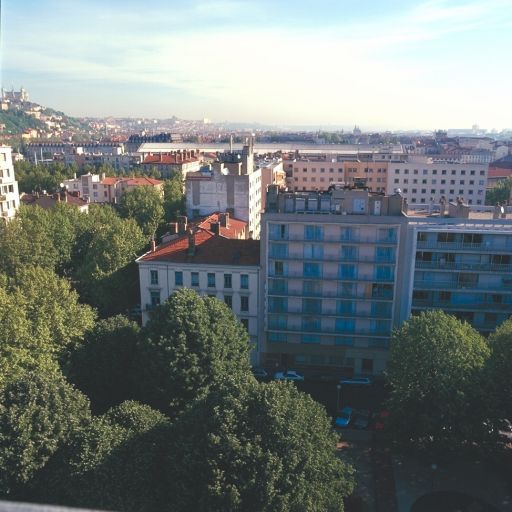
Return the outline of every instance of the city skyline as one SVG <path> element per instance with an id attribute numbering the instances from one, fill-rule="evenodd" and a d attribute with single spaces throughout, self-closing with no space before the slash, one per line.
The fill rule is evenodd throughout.
<path id="1" fill-rule="evenodd" d="M 512 81 L 512 70 L 498 64 L 507 62 L 507 50 L 512 44 L 512 6 L 505 0 L 447 2 L 440 0 L 421 2 L 395 1 L 392 6 L 373 1 L 316 1 L 314 9 L 306 2 L 278 2 L 243 0 L 199 1 L 187 3 L 152 1 L 141 10 L 133 0 L 105 5 L 96 0 L 84 4 L 54 0 L 17 2 L 9 0 L 3 2 L 2 23 L 2 83 L 5 87 L 25 85 L 33 100 L 77 116 L 97 116 L 210 118 L 214 120 L 278 125 L 359 125 L 368 129 L 407 129 L 462 128 L 477 124 L 490 130 L 510 128 L 512 110 L 507 101 L 508 86 Z"/>

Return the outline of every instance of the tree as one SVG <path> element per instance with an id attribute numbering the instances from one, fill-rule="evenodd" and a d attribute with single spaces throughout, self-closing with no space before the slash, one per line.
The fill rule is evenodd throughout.
<path id="1" fill-rule="evenodd" d="M 142 335 L 142 343 L 146 354 L 145 365 L 147 369 L 148 401 L 158 408 L 169 410 L 175 414 L 180 413 L 193 401 L 204 396 L 210 388 L 216 387 L 229 375 L 250 375 L 249 356 L 249 338 L 246 330 L 224 303 L 212 298 L 199 296 L 194 290 L 182 289 L 171 295 L 166 303 L 155 310 Z"/>
<path id="2" fill-rule="evenodd" d="M 165 220 L 168 222 L 175 221 L 178 215 L 185 213 L 185 196 L 183 190 L 183 182 L 181 174 L 174 174 L 169 180 L 165 180 L 164 185 L 164 198 Z"/>
<path id="3" fill-rule="evenodd" d="M 112 208 L 104 206 L 90 209 L 86 227 L 78 238 L 75 247 L 75 253 L 76 271 L 74 275 L 77 287 L 83 300 L 99 309 L 102 315 L 107 316 L 124 312 L 139 300 L 138 275 L 137 267 L 134 261 L 144 248 L 146 240 L 142 232 L 133 219 L 121 219 Z"/>
<path id="4" fill-rule="evenodd" d="M 165 460 L 164 450 L 169 432 L 169 421 L 165 416 L 147 406 L 134 402 L 125 402 L 75 431 L 66 444 L 46 467 L 36 482 L 37 500 L 65 505 L 130 512 L 166 510 L 168 507 L 161 495 L 165 492 L 162 476 Z"/>
<path id="5" fill-rule="evenodd" d="M 177 420 L 172 434 L 168 476 L 169 498 L 173 511 L 268 511 L 343 510 L 343 498 L 353 491 L 353 470 L 336 453 L 337 434 L 332 431 L 331 422 L 323 408 L 308 395 L 299 392 L 292 383 L 277 383 L 263 384 L 251 380 L 236 384 L 232 382 L 211 392 L 205 399 L 197 402 Z"/>
<path id="6" fill-rule="evenodd" d="M 159 190 L 151 186 L 140 186 L 127 191 L 121 196 L 120 206 L 121 214 L 126 218 L 130 218 L 134 219 L 147 237 L 153 237 L 160 223 L 164 217 L 163 199 Z"/>
<path id="7" fill-rule="evenodd" d="M 486 379 L 488 396 L 493 409 L 493 415 L 496 421 L 506 418 L 512 420 L 512 405 L 511 401 L 512 393 L 512 319 L 509 319 L 496 329 L 496 330 L 489 338 L 489 342 L 491 353 L 486 370 Z"/>
<path id="8" fill-rule="evenodd" d="M 488 205 L 494 205 L 499 202 L 500 203 L 505 204 L 509 201 L 512 189 L 512 177 L 508 177 L 505 179 L 501 180 L 492 188 L 486 191 L 485 203 Z"/>
<path id="9" fill-rule="evenodd" d="M 84 396 L 65 381 L 61 374 L 54 372 L 49 373 L 40 371 L 26 373 L 18 379 L 9 383 L 0 393 L 0 468 L 0 491 L 3 496 L 22 498 L 23 486 L 29 482 L 37 472 L 43 468 L 49 459 L 67 439 L 73 431 L 88 421 L 90 414 L 87 400 Z"/>
<path id="10" fill-rule="evenodd" d="M 68 377 L 91 400 L 93 411 L 97 413 L 102 413 L 126 400 L 135 398 L 140 384 L 140 351 L 138 345 L 140 330 L 139 325 L 120 315 L 97 322 L 92 330 L 85 335 L 84 341 L 71 355 Z"/>
<path id="11" fill-rule="evenodd" d="M 408 320 L 393 334 L 388 367 L 388 376 L 392 389 L 389 402 L 391 426 L 390 430 L 395 434 L 398 442 L 421 449 L 437 450 L 441 453 L 460 447 L 478 433 L 482 420 L 476 416 L 472 406 L 478 396 L 478 378 L 489 354 L 489 349 L 484 339 L 468 324 L 438 310 L 423 313 Z"/>
<path id="12" fill-rule="evenodd" d="M 27 267 L 18 270 L 14 278 L 0 277 L 0 360 L 0 388 L 9 380 L 17 376 L 25 369 L 32 369 L 42 367 L 51 367 L 53 363 L 65 360 L 68 354 L 81 340 L 84 333 L 93 326 L 96 314 L 91 307 L 78 303 L 78 294 L 71 289 L 68 281 L 55 275 L 52 271 L 34 267 Z"/>

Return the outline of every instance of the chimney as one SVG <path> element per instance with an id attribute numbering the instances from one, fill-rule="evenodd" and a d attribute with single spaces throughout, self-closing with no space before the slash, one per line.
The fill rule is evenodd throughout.
<path id="1" fill-rule="evenodd" d="M 188 250 L 187 252 L 188 256 L 194 256 L 195 254 L 195 231 L 191 228 L 188 233 Z"/>
<path id="2" fill-rule="evenodd" d="M 155 252 L 156 250 L 156 242 L 153 238 L 151 241 L 151 252 Z"/>
<path id="3" fill-rule="evenodd" d="M 181 234 L 185 234 L 187 230 L 187 217 L 185 216 L 178 216 L 177 220 L 178 228 L 178 233 Z"/>
<path id="4" fill-rule="evenodd" d="M 226 213 L 222 213 L 220 216 L 220 222 L 222 227 L 228 228 L 229 226 L 229 214 L 227 211 Z"/>
<path id="5" fill-rule="evenodd" d="M 179 233 L 179 229 L 178 224 L 177 222 L 171 222 L 173 223 L 169 223 L 169 234 L 171 235 L 175 235 Z"/>
<path id="6" fill-rule="evenodd" d="M 219 235 L 220 233 L 220 223 L 218 222 L 211 222 L 210 225 L 210 231 L 212 231 L 215 235 Z"/>

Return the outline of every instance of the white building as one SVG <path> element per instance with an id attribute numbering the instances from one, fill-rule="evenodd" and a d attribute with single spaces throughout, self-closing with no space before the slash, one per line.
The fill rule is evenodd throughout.
<path id="1" fill-rule="evenodd" d="M 185 183 L 187 215 L 192 218 L 208 215 L 215 212 L 228 212 L 234 217 L 247 222 L 249 227 L 249 236 L 258 240 L 260 232 L 260 219 L 262 207 L 262 173 L 261 168 L 255 168 L 252 145 L 244 146 L 242 153 L 229 152 L 220 155 L 221 161 L 214 162 L 212 169 L 187 174 Z"/>
<path id="2" fill-rule="evenodd" d="M 20 202 L 18 188 L 18 184 L 15 178 L 14 169 L 12 159 L 12 148 L 4 146 L 0 146 L 0 217 L 4 220 L 8 220 L 14 217 L 19 206 Z"/>
<path id="3" fill-rule="evenodd" d="M 147 322 L 152 309 L 163 302 L 176 290 L 184 287 L 194 289 L 200 294 L 218 298 L 226 303 L 245 326 L 250 336 L 251 343 L 254 349 L 251 356 L 254 363 L 260 348 L 260 342 L 258 329 L 259 265 L 259 241 L 224 237 L 222 227 L 218 235 L 211 230 L 197 227 L 155 248 L 137 259 L 139 274 L 143 325 Z"/>
<path id="4" fill-rule="evenodd" d="M 448 201 L 456 201 L 456 197 L 462 197 L 470 205 L 483 205 L 485 201 L 485 193 L 487 182 L 488 165 L 484 164 L 449 162 L 437 162 L 430 159 L 417 157 L 405 162 L 393 162 L 388 164 L 387 183 L 387 193 L 391 194 L 399 188 L 410 205 L 438 203 L 443 196 Z"/>

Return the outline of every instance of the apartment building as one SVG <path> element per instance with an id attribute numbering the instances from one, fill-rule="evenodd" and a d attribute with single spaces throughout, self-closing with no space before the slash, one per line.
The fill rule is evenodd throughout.
<path id="1" fill-rule="evenodd" d="M 228 212 L 234 217 L 247 222 L 249 227 L 248 236 L 255 239 L 260 237 L 260 218 L 262 207 L 262 168 L 255 168 L 252 144 L 247 144 L 241 152 L 229 152 L 219 155 L 219 159 L 213 163 L 212 168 L 207 168 L 195 173 L 188 173 L 185 180 L 186 202 L 187 215 L 192 218 L 208 215 L 214 212 Z"/>
<path id="2" fill-rule="evenodd" d="M 267 196 L 267 208 L 262 218 L 261 257 L 260 329 L 264 334 L 260 358 L 262 364 L 274 367 L 330 368 L 339 373 L 379 374 L 386 369 L 391 331 L 411 315 L 427 309 L 439 308 L 464 320 L 486 335 L 512 314 L 512 214 L 500 208 L 473 207 L 460 201 L 442 204 L 440 211 L 428 213 L 409 210 L 402 194 L 388 196 L 348 187 L 327 192 L 287 192 L 270 186 Z"/>
<path id="3" fill-rule="evenodd" d="M 14 169 L 12 159 L 12 148 L 5 146 L 0 146 L 0 218 L 5 221 L 13 219 L 20 204 L 20 199 L 18 189 L 18 184 L 15 178 Z"/>
<path id="4" fill-rule="evenodd" d="M 180 228 L 178 233 L 136 260 L 138 264 L 143 325 L 147 322 L 152 309 L 166 300 L 175 290 L 185 287 L 196 290 L 200 294 L 218 298 L 229 306 L 244 325 L 248 331 L 253 349 L 251 357 L 254 364 L 257 360 L 260 349 L 260 339 L 258 325 L 260 273 L 259 259 L 260 255 L 259 240 L 238 239 L 240 228 L 246 224 L 236 219 L 221 216 L 221 222 L 209 222 L 213 219 L 208 219 L 198 226 L 189 229 L 186 224 Z"/>
<path id="5" fill-rule="evenodd" d="M 262 291 L 261 304 L 266 304 L 259 325 L 265 334 L 261 356 L 262 363 L 271 366 L 331 366 L 344 369 L 348 373 L 380 373 L 385 369 L 391 332 L 403 308 L 401 304 L 402 296 L 395 291 L 402 286 L 402 276 L 398 271 L 400 241 L 406 230 L 406 218 L 403 214 L 404 202 L 400 195 L 388 196 L 367 193 L 365 189 L 343 189 L 325 193 L 288 193 L 271 186 L 267 198 L 267 210 L 263 216 L 261 241 Z"/>
<path id="6" fill-rule="evenodd" d="M 387 182 L 387 194 L 399 189 L 410 205 L 437 203 L 444 197 L 447 202 L 456 201 L 457 197 L 462 197 L 470 205 L 483 205 L 485 201 L 485 194 L 487 183 L 488 164 L 479 164 L 442 161 L 434 161 L 430 158 L 411 157 L 409 161 L 388 163 Z"/>
<path id="7" fill-rule="evenodd" d="M 410 309 L 413 315 L 427 309 L 439 308 L 469 323 L 485 336 L 512 315 L 512 221 L 508 219 L 481 219 L 482 215 L 474 215 L 461 222 L 461 218 L 420 219 L 416 218 L 409 221 L 411 252 L 414 257 L 410 274 L 413 278 L 409 286 L 411 290 Z"/>
<path id="8" fill-rule="evenodd" d="M 94 203 L 105 203 L 118 204 L 124 192 L 140 186 L 150 186 L 158 190 L 163 196 L 163 181 L 147 177 L 108 177 L 104 174 L 100 175 L 88 173 L 87 174 L 64 181 L 63 185 L 69 192 Z"/>

